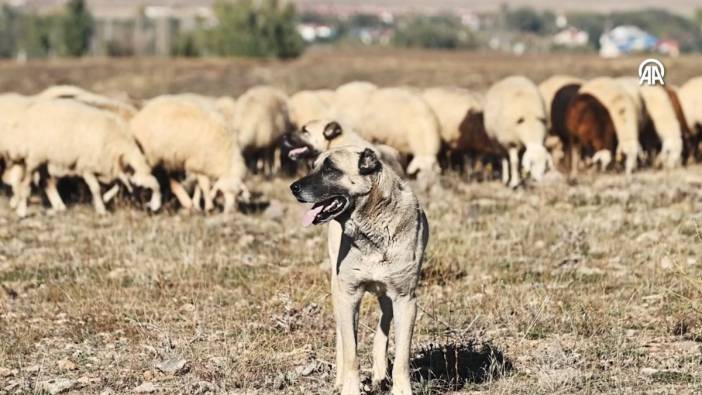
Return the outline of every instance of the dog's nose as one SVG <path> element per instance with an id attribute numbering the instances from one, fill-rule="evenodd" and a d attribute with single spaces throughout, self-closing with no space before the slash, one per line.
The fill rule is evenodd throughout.
<path id="1" fill-rule="evenodd" d="M 298 182 L 295 182 L 290 185 L 290 188 L 293 194 L 297 196 L 301 191 L 301 187 Z"/>

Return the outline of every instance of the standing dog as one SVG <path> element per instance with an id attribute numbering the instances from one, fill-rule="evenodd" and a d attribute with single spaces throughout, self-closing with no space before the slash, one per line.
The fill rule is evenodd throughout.
<path id="1" fill-rule="evenodd" d="M 369 148 L 349 146 L 331 150 L 318 156 L 312 173 L 291 185 L 291 190 L 299 202 L 314 204 L 303 218 L 303 225 L 326 223 L 333 220 L 342 226 L 339 240 L 329 240 L 332 299 L 336 319 L 337 355 L 337 369 L 336 386 L 341 388 L 342 394 L 358 394 L 360 390 L 359 363 L 357 357 L 357 333 L 359 305 L 365 290 L 375 294 L 380 304 L 381 314 L 375 336 L 373 350 L 373 383 L 378 386 L 386 377 L 388 336 L 393 315 L 395 319 L 396 356 L 392 374 L 393 394 L 411 394 L 409 367 L 411 340 L 416 313 L 416 290 L 429 232 L 427 219 L 415 196 L 405 181 L 380 161 L 375 151 Z"/>

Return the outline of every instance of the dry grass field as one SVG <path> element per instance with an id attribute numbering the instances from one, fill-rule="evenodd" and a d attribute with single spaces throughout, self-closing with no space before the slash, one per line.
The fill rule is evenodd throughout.
<path id="1" fill-rule="evenodd" d="M 206 216 L 176 212 L 172 207 L 153 215 L 122 199 L 107 216 L 98 217 L 88 204 L 72 204 L 67 212 L 51 216 L 35 203 L 30 217 L 20 221 L 10 211 L 7 196 L 0 197 L 0 394 L 51 393 L 273 394 L 327 394 L 333 391 L 334 328 L 329 295 L 325 228 L 300 226 L 304 207 L 294 201 L 287 187 L 293 179 L 251 177 L 247 183 L 263 203 L 258 210 Z M 414 382 L 416 393 L 702 393 L 702 164 L 671 171 L 643 170 L 632 175 L 586 173 L 573 182 L 553 173 L 543 183 L 512 191 L 495 182 L 468 182 L 454 172 L 443 175 L 440 184 L 420 197 L 429 217 L 431 236 L 419 292 L 420 305 L 413 347 Z M 638 59 L 608 61 L 582 56 L 524 58 L 424 52 L 351 54 L 319 51 L 291 63 L 240 61 L 92 60 L 0 65 L 0 90 L 36 91 L 50 83 L 76 83 L 103 92 L 123 90 L 140 97 L 181 90 L 215 94 L 236 94 L 252 83 L 273 82 L 290 90 L 330 86 L 358 77 L 384 84 L 438 85 L 455 83 L 480 89 L 504 75 L 520 71 L 537 80 L 559 71 L 585 76 L 634 73 Z M 368 298 L 363 305 L 359 335 L 363 375 L 368 378 L 371 339 L 376 321 L 376 304 Z M 702 58 L 683 58 L 668 62 L 669 81 L 679 83 L 702 69 Z"/>

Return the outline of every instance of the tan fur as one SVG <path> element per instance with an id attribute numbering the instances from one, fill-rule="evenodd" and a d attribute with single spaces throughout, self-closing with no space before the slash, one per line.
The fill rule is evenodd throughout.
<path id="1" fill-rule="evenodd" d="M 118 100 L 94 93 L 78 87 L 70 85 L 57 85 L 46 89 L 36 96 L 40 98 L 51 99 L 63 98 L 76 100 L 94 107 L 115 113 L 126 120 L 131 119 L 138 111 L 136 107 L 124 101 Z"/>
<path id="2" fill-rule="evenodd" d="M 184 171 L 188 174 L 206 176 L 217 181 L 210 192 L 212 196 L 219 191 L 224 193 L 227 201 L 225 211 L 233 207 L 233 198 L 241 191 L 247 193 L 243 181 L 246 174 L 246 168 L 235 136 L 221 114 L 212 110 L 198 101 L 176 96 L 167 96 L 152 100 L 131 120 L 130 129 L 143 148 L 147 159 L 152 166 L 161 165 L 169 172 L 177 172 Z"/>
<path id="3" fill-rule="evenodd" d="M 545 105 L 547 124 L 548 129 L 552 127 L 551 122 L 551 105 L 558 90 L 567 85 L 576 84 L 582 85 L 583 81 L 582 79 L 568 75 L 554 75 L 541 82 L 538 87 Z"/>
<path id="4" fill-rule="evenodd" d="M 640 106 L 633 98 L 633 89 L 624 87 L 624 85 L 609 77 L 600 77 L 585 83 L 580 90 L 580 94 L 589 94 L 597 99 L 608 111 L 614 125 L 618 141 L 617 150 L 618 156 L 626 155 L 625 171 L 630 174 L 637 166 L 637 160 L 641 150 L 639 142 L 638 126 L 641 122 L 641 113 Z"/>
<path id="5" fill-rule="evenodd" d="M 404 154 L 413 155 L 413 160 L 408 164 L 407 174 L 421 173 L 423 180 L 424 188 L 434 182 L 438 169 L 437 155 L 440 148 L 440 134 L 438 122 L 433 112 L 427 103 L 419 96 L 403 88 L 383 88 L 372 92 L 363 106 L 361 123 L 354 126 L 360 135 L 371 142 L 385 144 L 391 146 Z"/>
<path id="6" fill-rule="evenodd" d="M 238 143 L 243 152 L 269 148 L 277 144 L 284 133 L 289 129 L 290 123 L 287 105 L 287 96 L 278 89 L 267 86 L 258 86 L 250 89 L 237 99 L 234 114 L 234 130 L 237 136 Z"/>
<path id="7" fill-rule="evenodd" d="M 136 143 L 126 130 L 126 123 L 119 117 L 113 114 L 73 100 L 55 100 L 37 99 L 25 110 L 22 121 L 17 124 L 18 132 L 23 136 L 23 140 L 18 146 L 18 152 L 23 158 L 26 168 L 17 214 L 24 215 L 32 173 L 42 164 L 47 164 L 51 174 L 55 176 L 82 176 L 89 185 L 97 212 L 105 212 L 97 182 L 109 183 L 117 179 L 128 179 L 135 184 L 149 188 L 153 191 L 151 208 L 156 211 L 160 206 L 160 188 Z M 126 175 L 130 170 L 133 174 Z"/>
<path id="8" fill-rule="evenodd" d="M 641 86 L 639 92 L 645 106 L 647 114 L 651 121 L 662 146 L 658 161 L 667 168 L 672 168 L 681 164 L 682 160 L 683 140 L 680 123 L 672 103 L 668 94 L 662 86 Z"/>
<path id="9" fill-rule="evenodd" d="M 698 135 L 702 129 L 702 77 L 695 77 L 686 82 L 679 90 L 678 94 L 689 129 L 692 135 Z"/>
<path id="10" fill-rule="evenodd" d="M 319 90 L 315 91 L 301 91 L 296 93 L 290 97 L 289 102 L 290 117 L 293 124 L 298 128 L 312 121 L 328 118 L 332 109 L 334 96 L 334 92 L 329 90 Z"/>
<path id="11" fill-rule="evenodd" d="M 323 133 L 326 126 L 332 121 L 328 119 L 322 119 L 309 122 L 302 127 L 297 133 L 303 133 L 301 137 L 305 142 L 313 147 L 317 151 L 321 153 L 337 148 L 347 146 L 353 146 L 373 149 L 384 163 L 388 164 L 398 175 L 404 175 L 399 152 L 390 146 L 384 145 L 374 145 L 364 139 L 348 125 L 339 125 L 343 128 L 341 134 L 330 140 L 324 137 Z"/>
<path id="12" fill-rule="evenodd" d="M 377 91 L 378 87 L 372 83 L 360 81 L 355 81 L 344 84 L 338 87 L 335 92 L 333 105 L 329 115 L 330 117 L 354 128 L 358 131 L 358 125 L 363 122 L 363 110 L 365 105 L 373 92 Z"/>
<path id="13" fill-rule="evenodd" d="M 460 127 L 469 112 L 473 112 L 477 113 L 482 111 L 482 105 L 483 97 L 478 93 L 458 88 L 437 87 L 425 90 L 422 95 L 423 99 L 427 102 L 437 118 L 440 128 L 440 135 L 443 142 L 451 149 L 457 149 L 462 136 Z"/>
<path id="14" fill-rule="evenodd" d="M 522 147 L 526 148 L 522 160 L 525 170 L 529 171 L 534 179 L 539 180 L 551 164 L 551 158 L 544 146 L 544 141 L 546 137 L 546 116 L 545 107 L 539 91 L 535 84 L 523 76 L 512 76 L 495 83 L 486 94 L 484 106 L 484 116 L 485 128 L 488 136 L 502 145 L 509 154 L 510 172 L 510 187 L 516 187 L 520 184 L 518 152 Z"/>

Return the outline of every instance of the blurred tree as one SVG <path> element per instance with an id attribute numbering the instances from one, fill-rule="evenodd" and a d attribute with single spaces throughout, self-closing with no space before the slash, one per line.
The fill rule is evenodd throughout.
<path id="1" fill-rule="evenodd" d="M 292 3 L 287 2 L 282 6 L 278 0 L 264 0 L 260 1 L 246 0 L 217 0 L 214 5 L 214 11 L 218 21 L 216 27 L 211 30 L 209 36 L 209 45 L 211 52 L 219 55 L 290 58 L 299 56 L 304 49 L 304 43 L 296 29 L 296 13 Z"/>
<path id="2" fill-rule="evenodd" d="M 47 57 L 58 44 L 57 26 L 58 17 L 49 15 L 45 16 L 41 16 L 34 14 L 24 15 L 22 19 L 18 49 L 24 52 L 26 56 L 32 58 Z"/>
<path id="3" fill-rule="evenodd" d="M 63 17 L 61 23 L 61 40 L 59 50 L 61 55 L 77 57 L 85 54 L 89 51 L 90 41 L 93 33 L 94 23 L 92 16 L 87 8 L 84 0 L 70 0 L 67 6 L 66 13 Z"/>
<path id="4" fill-rule="evenodd" d="M 7 5 L 3 5 L 0 11 L 0 57 L 5 58 L 16 56 L 18 33 L 18 25 L 20 17 L 14 9 Z"/>
<path id="5" fill-rule="evenodd" d="M 475 37 L 461 24 L 460 19 L 453 15 L 442 15 L 432 16 L 417 15 L 401 19 L 396 26 L 392 41 L 394 45 L 408 47 L 437 48 L 449 49 L 464 48 L 472 48 L 476 47 Z"/>
<path id="6" fill-rule="evenodd" d="M 521 7 L 514 10 L 504 9 L 506 25 L 509 30 L 538 34 L 541 35 L 550 34 L 556 31 L 555 14 L 549 11 L 539 13 L 534 9 L 530 7 Z"/>

